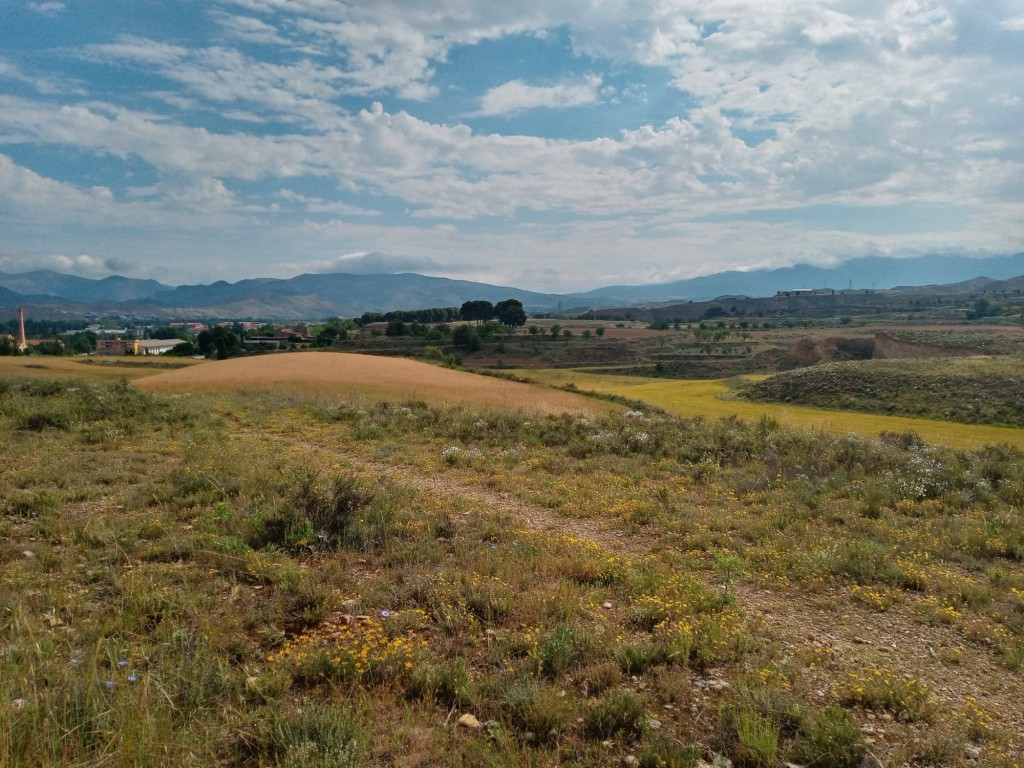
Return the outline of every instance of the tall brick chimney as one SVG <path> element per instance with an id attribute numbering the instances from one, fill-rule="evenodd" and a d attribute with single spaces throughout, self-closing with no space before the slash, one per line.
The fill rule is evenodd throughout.
<path id="1" fill-rule="evenodd" d="M 25 319 L 23 307 L 19 307 L 18 311 L 19 315 L 19 337 L 17 347 L 20 351 L 25 351 L 28 347 L 25 330 Z"/>

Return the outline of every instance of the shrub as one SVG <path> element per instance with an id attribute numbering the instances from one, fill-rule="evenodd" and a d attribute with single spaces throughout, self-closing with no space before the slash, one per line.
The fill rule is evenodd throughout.
<path id="1" fill-rule="evenodd" d="M 361 512 L 373 501 L 373 494 L 365 490 L 355 476 L 337 475 L 327 487 L 321 482 L 319 473 L 313 472 L 306 475 L 300 482 L 296 500 L 320 537 L 331 545 L 336 545 L 342 541 L 347 531 Z"/>
<path id="2" fill-rule="evenodd" d="M 551 687 L 539 686 L 528 679 L 514 683 L 506 689 L 502 697 L 506 712 L 513 727 L 523 733 L 531 733 L 536 740 L 549 743 L 555 741 L 571 722 L 575 714 L 575 709 L 570 699 Z"/>
<path id="3" fill-rule="evenodd" d="M 640 768 L 694 768 L 701 764 L 701 757 L 702 751 L 699 745 L 686 745 L 663 734 L 658 734 L 641 755 L 639 759 Z"/>
<path id="4" fill-rule="evenodd" d="M 834 768 L 855 768 L 861 764 L 865 750 L 865 742 L 859 726 L 851 713 L 838 705 L 828 705 L 817 713 L 805 723 L 801 730 L 803 738 L 798 747 L 798 758 L 810 764 L 834 766 Z"/>
<path id="5" fill-rule="evenodd" d="M 736 762 L 743 766 L 771 766 L 776 763 L 781 728 L 770 719 L 746 707 L 738 705 L 734 702 L 723 702 L 719 714 L 724 736 L 728 743 L 731 755 Z"/>
<path id="6" fill-rule="evenodd" d="M 356 768 L 363 764 L 366 739 L 359 724 L 341 708 L 328 702 L 313 701 L 305 704 L 297 713 L 274 724 L 268 736 L 270 751 L 278 755 L 278 765 L 290 768 Z"/>
<path id="7" fill-rule="evenodd" d="M 585 720 L 587 732 L 596 737 L 608 738 L 618 734 L 635 737 L 641 735 L 646 727 L 646 718 L 642 701 L 632 692 L 619 690 L 609 693 L 587 712 Z"/>

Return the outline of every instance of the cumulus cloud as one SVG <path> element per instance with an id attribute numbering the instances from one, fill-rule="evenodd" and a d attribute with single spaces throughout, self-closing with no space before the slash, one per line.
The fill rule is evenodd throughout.
<path id="1" fill-rule="evenodd" d="M 1024 175 L 1022 7 L 1011 0 L 993 0 L 989 10 L 935 0 L 756 2 L 752 0 L 524 0 L 514 3 L 399 0 L 344 4 L 325 0 L 217 0 L 204 14 L 215 23 L 203 40 L 134 35 L 95 39 L 76 55 L 128 82 L 144 81 L 151 91 L 94 82 L 83 96 L 56 89 L 71 73 L 58 62 L 5 52 L 0 77 L 11 88 L 0 96 L 0 145 L 18 145 L 20 165 L 0 154 L 0 221 L 7 235 L 23 226 L 25 248 L 33 248 L 30 230 L 58 232 L 62 224 L 90 233 L 114 225 L 145 243 L 156 230 L 188 252 L 210 254 L 211 232 L 253 258 L 242 267 L 257 275 L 282 266 L 277 253 L 302 251 L 318 269 L 439 271 L 474 266 L 478 277 L 543 275 L 551 267 L 575 279 L 603 259 L 624 265 L 645 254 L 635 277 L 909 248 L 1020 248 L 1024 238 L 1021 186 Z M 789 223 L 713 220 L 713 214 L 840 205 L 853 218 L 860 207 L 911 204 L 937 210 L 956 204 L 969 211 L 961 228 L 941 233 L 904 232 L 869 238 L 852 228 L 824 233 Z M 445 79 L 461 53 L 485 41 L 548 43 L 563 38 L 573 63 L 564 72 L 497 57 L 485 80 Z M 545 110 L 600 106 L 570 113 L 587 139 L 544 135 Z M 39 148 L 105 171 L 76 179 L 70 164 L 58 174 L 32 154 Z M 475 130 L 477 118 L 516 115 L 518 135 Z M 593 273 L 626 279 L 627 266 Z M 619 104 L 601 101 L 610 87 L 623 96 Z M 339 242 L 355 256 L 339 259 Z M 604 122 L 582 123 L 595 112 Z"/>
<path id="2" fill-rule="evenodd" d="M 583 106 L 597 102 L 599 89 L 602 84 L 602 77 L 592 74 L 582 80 L 550 86 L 537 86 L 529 85 L 519 80 L 510 81 L 487 91 L 481 99 L 481 108 L 476 114 L 484 116 L 504 115 L 537 108 L 562 108 Z"/>
<path id="3" fill-rule="evenodd" d="M 18 273 L 42 269 L 91 278 L 101 278 L 113 274 L 130 275 L 135 265 L 132 261 L 116 258 L 107 258 L 97 257 L 87 254 L 72 255 L 54 254 L 34 256 L 30 259 L 7 256 L 0 257 L 0 266 L 7 272 Z"/>

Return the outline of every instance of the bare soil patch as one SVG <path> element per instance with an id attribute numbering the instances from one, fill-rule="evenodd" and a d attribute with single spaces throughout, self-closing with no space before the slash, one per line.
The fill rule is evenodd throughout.
<path id="1" fill-rule="evenodd" d="M 422 400 L 435 405 L 468 405 L 540 412 L 574 412 L 593 413 L 605 410 L 609 406 L 580 396 L 496 378 L 485 377 L 402 358 L 388 358 L 358 354 L 306 352 L 231 359 L 145 377 L 135 382 L 139 387 L 152 390 L 243 389 L 298 391 L 397 401 Z"/>

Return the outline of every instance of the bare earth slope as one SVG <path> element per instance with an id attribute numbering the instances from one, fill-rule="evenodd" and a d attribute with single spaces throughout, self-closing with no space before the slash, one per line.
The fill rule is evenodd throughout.
<path id="1" fill-rule="evenodd" d="M 592 413 L 608 409 L 604 405 L 580 396 L 501 379 L 485 377 L 402 358 L 387 358 L 365 355 L 324 352 L 306 352 L 231 359 L 145 377 L 134 383 L 141 388 L 155 390 L 240 389 L 264 389 L 344 394 L 349 397 L 364 395 L 376 400 L 422 400 L 438 405 L 466 404 L 475 406 L 542 412 L 566 412 Z"/>

